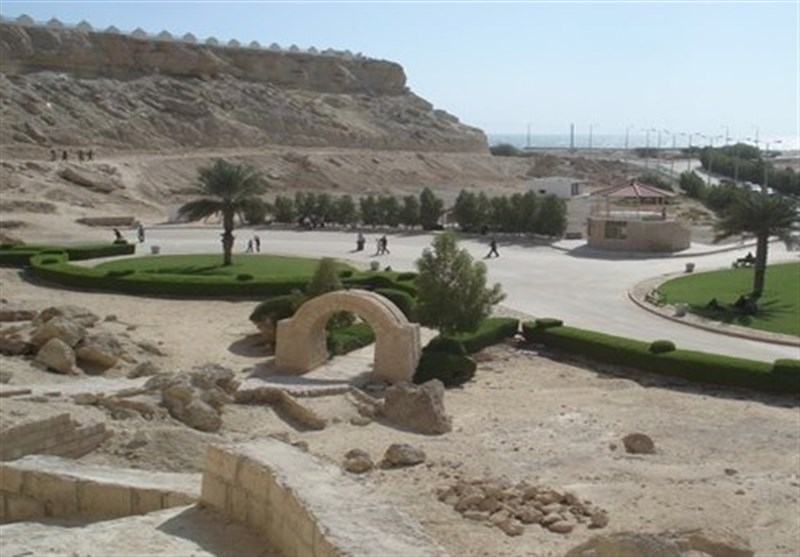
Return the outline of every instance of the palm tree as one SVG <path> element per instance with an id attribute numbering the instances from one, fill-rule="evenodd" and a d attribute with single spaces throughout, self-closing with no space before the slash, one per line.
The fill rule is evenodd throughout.
<path id="1" fill-rule="evenodd" d="M 797 218 L 796 201 L 784 196 L 740 190 L 716 226 L 715 242 L 734 235 L 753 235 L 756 239 L 756 252 L 755 256 L 753 290 L 752 295 L 756 297 L 760 296 L 764 288 L 769 236 L 777 236 L 786 241 Z"/>
<path id="2" fill-rule="evenodd" d="M 221 214 L 223 221 L 222 243 L 223 247 L 223 266 L 232 265 L 232 260 L 234 219 L 236 215 L 241 216 L 247 206 L 258 202 L 258 197 L 265 189 L 262 175 L 253 167 L 246 165 L 238 165 L 217 158 L 212 166 L 199 168 L 198 173 L 199 182 L 196 193 L 205 197 L 183 204 L 178 211 L 178 216 L 192 222 L 217 214 Z"/>

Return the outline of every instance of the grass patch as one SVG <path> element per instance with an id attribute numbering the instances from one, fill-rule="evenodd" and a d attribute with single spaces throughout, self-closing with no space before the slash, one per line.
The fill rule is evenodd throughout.
<path id="1" fill-rule="evenodd" d="M 198 276 L 236 276 L 248 275 L 252 277 L 281 277 L 312 276 L 319 260 L 306 258 L 256 254 L 235 255 L 232 265 L 223 266 L 221 254 L 195 254 L 193 255 L 162 255 L 122 259 L 103 263 L 94 267 L 95 270 L 106 273 L 131 271 L 141 273 Z M 347 264 L 337 263 L 340 271 L 352 270 Z"/>
<path id="2" fill-rule="evenodd" d="M 768 266 L 766 274 L 766 287 L 758 304 L 760 309 L 756 315 L 745 315 L 731 306 L 740 296 L 749 294 L 752 289 L 753 268 L 742 268 L 694 274 L 674 279 L 663 284 L 658 289 L 665 302 L 670 304 L 688 303 L 690 312 L 711 320 L 772 332 L 800 336 L 800 263 L 789 263 Z M 712 298 L 716 298 L 724 307 L 723 311 L 709 309 L 705 307 Z"/>

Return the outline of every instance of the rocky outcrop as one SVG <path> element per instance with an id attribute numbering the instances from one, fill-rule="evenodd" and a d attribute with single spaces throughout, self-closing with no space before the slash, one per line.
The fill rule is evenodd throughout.
<path id="1" fill-rule="evenodd" d="M 2 24 L 0 36 L 0 93 L 6 102 L 0 128 L 0 142 L 11 147 L 92 146 L 100 154 L 103 148 L 138 149 L 263 147 L 266 143 L 314 147 L 343 147 L 488 153 L 487 137 L 479 130 L 462 124 L 457 119 L 408 91 L 403 70 L 397 63 L 372 59 L 314 55 L 308 53 L 229 48 L 174 42 L 144 40 L 120 35 Z"/>
<path id="2" fill-rule="evenodd" d="M 595 536 L 589 540 L 569 550 L 564 557 L 618 557 L 623 555 L 630 557 L 752 557 L 754 553 L 748 541 L 734 533 L 721 530 L 698 530 L 691 531 L 654 533 L 620 532 L 607 535 Z"/>

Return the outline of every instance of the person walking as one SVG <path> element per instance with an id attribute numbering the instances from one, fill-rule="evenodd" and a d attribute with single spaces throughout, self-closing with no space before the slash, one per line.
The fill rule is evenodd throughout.
<path id="1" fill-rule="evenodd" d="M 140 243 L 144 243 L 145 241 L 145 229 L 143 225 L 144 224 L 139 223 L 137 229 L 137 234 L 138 242 Z"/>
<path id="2" fill-rule="evenodd" d="M 258 235 L 254 235 L 253 242 L 255 249 L 256 252 L 260 253 L 260 249 L 261 245 L 260 237 Z"/>
<path id="3" fill-rule="evenodd" d="M 357 238 L 356 245 L 357 243 L 356 251 L 363 251 L 365 244 L 365 238 L 361 232 L 359 232 Z"/>
<path id="4" fill-rule="evenodd" d="M 386 235 L 385 235 L 380 239 L 381 245 L 381 254 L 390 254 L 390 252 L 388 249 L 388 239 Z"/>
<path id="5" fill-rule="evenodd" d="M 488 254 L 487 253 L 486 258 L 491 258 L 492 256 L 499 257 L 499 253 L 497 249 L 497 242 L 494 236 L 492 236 L 490 240 L 490 250 Z"/>

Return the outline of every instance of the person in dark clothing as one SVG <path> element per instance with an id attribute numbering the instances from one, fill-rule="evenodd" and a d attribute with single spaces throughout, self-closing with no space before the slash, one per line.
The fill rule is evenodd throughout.
<path id="1" fill-rule="evenodd" d="M 380 239 L 381 245 L 381 254 L 389 254 L 390 252 L 388 249 L 388 239 L 385 235 Z"/>
<path id="2" fill-rule="evenodd" d="M 145 231 L 144 226 L 140 223 L 137 228 L 137 236 L 139 243 L 143 243 L 145 240 Z"/>
<path id="3" fill-rule="evenodd" d="M 113 230 L 115 237 L 115 242 L 120 242 L 124 241 L 124 239 L 121 233 L 117 228 L 113 228 Z"/>
<path id="4" fill-rule="evenodd" d="M 357 243 L 356 251 L 363 251 L 365 243 L 365 238 L 362 233 L 359 232 L 357 238 L 356 245 Z"/>
<path id="5" fill-rule="evenodd" d="M 490 250 L 488 254 L 487 253 L 486 258 L 491 258 L 492 256 L 499 257 L 499 253 L 497 249 L 497 242 L 495 238 L 491 236 L 490 243 Z"/>
<path id="6" fill-rule="evenodd" d="M 67 161 L 68 159 L 68 152 L 65 150 L 63 150 L 62 153 L 62 157 L 61 157 L 63 161 Z"/>
<path id="7" fill-rule="evenodd" d="M 253 238 L 254 248 L 255 246 L 255 251 L 260 253 L 260 249 L 261 245 L 260 237 L 256 234 Z"/>

